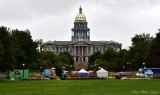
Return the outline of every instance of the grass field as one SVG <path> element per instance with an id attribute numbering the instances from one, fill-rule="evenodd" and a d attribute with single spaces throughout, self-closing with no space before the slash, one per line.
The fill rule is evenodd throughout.
<path id="1" fill-rule="evenodd" d="M 108 79 L 104 80 L 106 79 L 102 80 L 41 80 L 27 81 L 23 80 L 17 81 L 0 81 L 0 95 L 160 95 L 160 80 L 122 80 Z"/>

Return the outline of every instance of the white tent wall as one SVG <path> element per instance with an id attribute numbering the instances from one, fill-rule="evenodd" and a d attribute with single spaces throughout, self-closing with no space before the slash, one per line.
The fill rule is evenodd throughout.
<path id="1" fill-rule="evenodd" d="M 107 71 L 102 68 L 95 73 L 97 73 L 97 77 L 102 78 L 108 78 L 108 71 Z"/>

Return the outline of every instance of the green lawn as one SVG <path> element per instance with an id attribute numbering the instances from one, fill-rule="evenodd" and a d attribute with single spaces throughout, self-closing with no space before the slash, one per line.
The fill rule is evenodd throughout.
<path id="1" fill-rule="evenodd" d="M 0 81 L 0 95 L 160 95 L 160 80 L 122 80 L 108 79 L 104 80 L 106 79 L 102 80 L 46 80 L 28 81 L 21 80 L 19 81 Z"/>

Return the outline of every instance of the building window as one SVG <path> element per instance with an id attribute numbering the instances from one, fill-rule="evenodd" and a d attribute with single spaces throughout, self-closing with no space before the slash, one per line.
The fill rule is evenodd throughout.
<path id="1" fill-rule="evenodd" d="M 85 57 L 83 57 L 83 61 L 86 62 L 85 59 Z"/>
<path id="2" fill-rule="evenodd" d="M 78 57 L 76 57 L 76 62 L 78 62 Z"/>

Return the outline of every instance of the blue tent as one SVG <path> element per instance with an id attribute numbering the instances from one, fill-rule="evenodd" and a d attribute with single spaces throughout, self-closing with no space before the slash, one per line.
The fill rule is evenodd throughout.
<path id="1" fill-rule="evenodd" d="M 77 74 L 80 76 L 88 76 L 88 72 L 86 70 L 82 69 L 80 71 L 79 70 Z"/>

